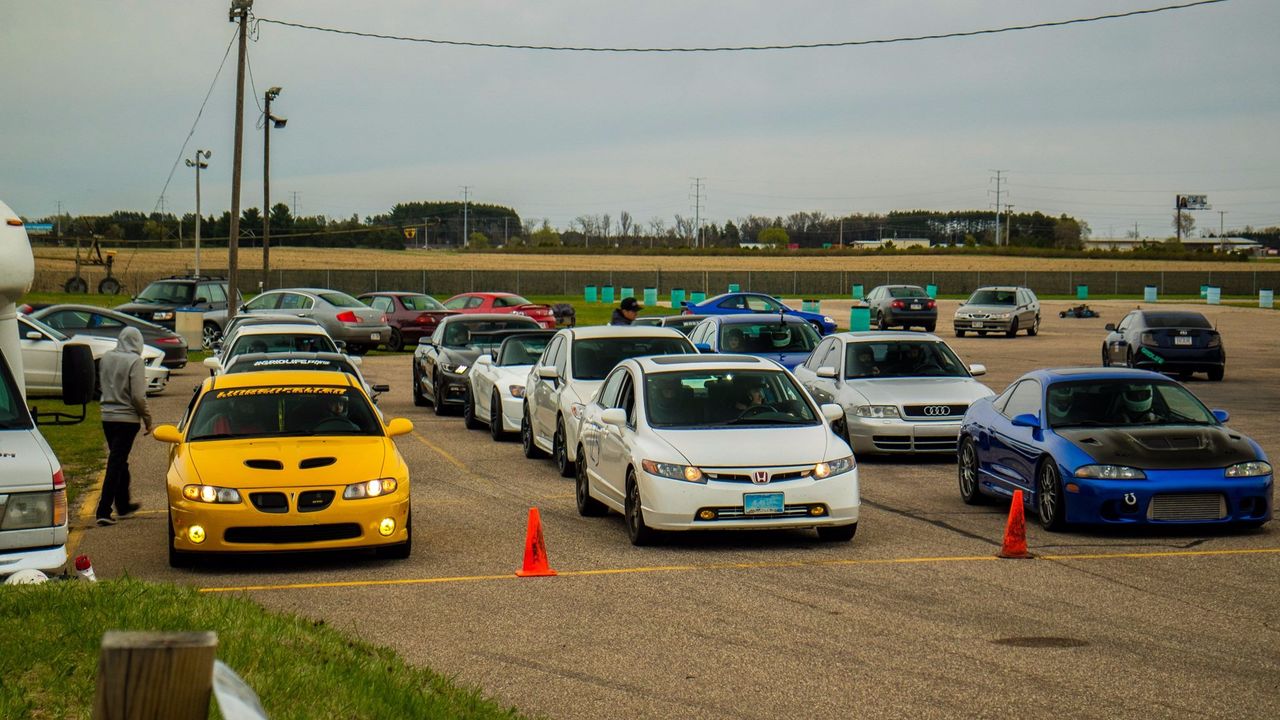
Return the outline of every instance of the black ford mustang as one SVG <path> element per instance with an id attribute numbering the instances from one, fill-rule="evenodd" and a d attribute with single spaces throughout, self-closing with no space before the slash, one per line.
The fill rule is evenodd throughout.
<path id="1" fill-rule="evenodd" d="M 416 405 L 424 406 L 430 402 L 436 415 L 444 413 L 447 405 L 462 405 L 466 397 L 468 373 L 478 356 L 497 347 L 509 331 L 526 331 L 542 329 L 537 321 L 529 317 L 512 313 L 498 314 L 463 314 L 447 316 L 440 320 L 431 336 L 420 340 L 413 357 L 413 397 Z"/>
<path id="2" fill-rule="evenodd" d="M 1165 373 L 1175 373 L 1186 379 L 1196 372 L 1206 372 L 1211 381 L 1220 381 L 1224 376 L 1226 357 L 1220 334 L 1204 316 L 1197 312 L 1164 310 L 1135 310 L 1128 313 L 1118 324 L 1106 324 L 1108 334 L 1102 345 L 1102 366 L 1122 365 Z"/>

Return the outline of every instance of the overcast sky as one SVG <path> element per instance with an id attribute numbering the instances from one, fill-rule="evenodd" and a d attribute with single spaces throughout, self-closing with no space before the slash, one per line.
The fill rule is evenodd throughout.
<path id="1" fill-rule="evenodd" d="M 713 221 L 814 210 L 831 213 L 988 208 L 995 204 L 994 170 L 1002 170 L 1013 210 L 1071 214 L 1089 221 L 1095 236 L 1122 235 L 1137 222 L 1143 235 L 1169 236 L 1175 193 L 1206 193 L 1215 210 L 1197 213 L 1198 226 L 1216 229 L 1223 209 L 1227 227 L 1280 225 L 1280 1 L 1233 0 L 1221 4 L 1053 29 L 877 46 L 753 53 L 681 54 L 601 54 L 447 47 L 334 35 L 263 23 L 248 52 L 258 94 L 273 84 L 284 88 L 272 110 L 290 122 L 272 136 L 272 201 L 297 202 L 298 213 L 343 217 L 380 213 L 400 201 L 461 199 L 464 184 L 475 201 L 512 205 L 524 218 L 544 218 L 562 227 L 581 214 L 630 212 L 638 221 L 693 214 L 693 177 L 704 181 L 703 217 Z M 58 200 L 73 214 L 154 208 L 233 33 L 226 0 L 0 1 L 0 197 L 27 217 L 52 214 Z M 590 1 L 256 0 L 254 14 L 266 18 L 379 33 L 508 43 L 643 46 L 774 44 L 870 39 L 976 30 L 1156 7 L 1179 0 L 708 0 Z M 206 215 L 229 208 L 235 69 L 234 47 L 186 151 L 212 149 L 211 167 L 202 177 Z M 261 206 L 262 132 L 254 129 L 259 107 L 247 96 L 243 207 Z M 166 208 L 177 213 L 194 209 L 193 171 L 180 165 L 165 193 Z"/>

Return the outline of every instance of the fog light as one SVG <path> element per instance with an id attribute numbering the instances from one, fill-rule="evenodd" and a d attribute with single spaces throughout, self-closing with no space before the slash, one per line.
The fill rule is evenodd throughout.
<path id="1" fill-rule="evenodd" d="M 716 510 L 707 509 L 703 509 L 698 512 L 698 518 L 701 520 L 708 521 L 716 519 L 717 515 Z"/>
<path id="2" fill-rule="evenodd" d="M 809 514 L 812 516 L 821 516 L 826 514 L 826 510 L 825 506 L 821 505 L 814 505 L 809 508 Z"/>
<path id="3" fill-rule="evenodd" d="M 189 539 L 192 543 L 199 544 L 205 540 L 206 536 L 204 528 L 198 525 L 193 525 L 188 530 L 188 535 Z"/>
<path id="4" fill-rule="evenodd" d="M 389 536 L 393 534 L 396 528 L 396 521 L 392 518 L 383 518 L 379 525 L 379 533 L 384 536 Z"/>

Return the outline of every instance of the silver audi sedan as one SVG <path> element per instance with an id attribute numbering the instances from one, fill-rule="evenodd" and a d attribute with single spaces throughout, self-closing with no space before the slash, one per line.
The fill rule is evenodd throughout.
<path id="1" fill-rule="evenodd" d="M 838 403 L 844 410 L 848 440 L 855 453 L 955 453 L 963 415 L 970 404 L 980 398 L 994 395 L 992 390 L 974 378 L 987 372 L 983 365 L 965 365 L 948 345 L 935 335 L 904 332 L 845 332 L 826 337 L 805 362 L 794 370 L 794 375 L 818 403 Z"/>

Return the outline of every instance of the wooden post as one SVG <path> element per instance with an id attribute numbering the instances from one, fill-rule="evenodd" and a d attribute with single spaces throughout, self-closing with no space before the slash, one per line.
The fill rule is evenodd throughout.
<path id="1" fill-rule="evenodd" d="M 107 631 L 102 638 L 93 715 L 94 720 L 204 720 L 208 714 L 217 637 L 215 632 L 179 632 Z"/>

